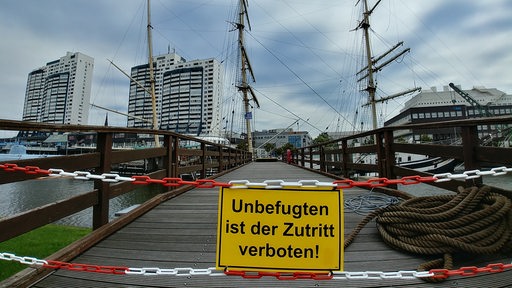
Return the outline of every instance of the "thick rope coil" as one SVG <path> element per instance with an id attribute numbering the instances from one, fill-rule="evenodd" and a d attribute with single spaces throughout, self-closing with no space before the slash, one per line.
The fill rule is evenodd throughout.
<path id="1" fill-rule="evenodd" d="M 349 245 L 362 228 L 375 217 L 378 230 L 384 242 L 395 249 L 423 255 L 442 255 L 442 259 L 434 260 L 420 265 L 419 270 L 425 270 L 436 268 L 452 269 L 453 261 L 452 253 L 461 252 L 476 254 L 492 254 L 500 252 L 503 248 L 507 248 L 512 236 L 512 202 L 507 196 L 491 192 L 490 187 L 484 186 L 480 188 L 474 187 L 465 189 L 460 186 L 458 195 L 449 195 L 412 198 L 399 204 L 386 207 L 375 211 L 366 216 L 345 241 L 345 248 Z"/>

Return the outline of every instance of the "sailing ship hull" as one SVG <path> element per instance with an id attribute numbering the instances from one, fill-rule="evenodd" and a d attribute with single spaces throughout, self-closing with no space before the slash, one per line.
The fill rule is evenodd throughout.
<path id="1" fill-rule="evenodd" d="M 411 161 L 400 163 L 397 164 L 401 167 L 415 170 L 419 172 L 423 172 L 435 174 L 453 172 L 456 165 L 457 165 L 457 161 L 454 159 L 445 159 L 438 157 L 434 157 L 430 158 L 426 158 L 421 160 Z"/>
<path id="2" fill-rule="evenodd" d="M 455 159 L 447 159 L 439 157 L 427 157 L 424 155 L 414 154 L 398 153 L 396 156 L 396 161 L 397 165 L 403 168 L 412 169 L 417 171 L 422 172 L 434 174 L 446 173 L 450 173 L 454 172 L 456 166 L 460 163 Z M 360 155 L 356 157 L 357 161 L 355 163 L 377 164 L 377 160 L 376 155 L 372 154 L 366 154 L 364 155 Z M 355 171 L 360 175 L 367 174 L 363 171 Z M 401 160 L 403 159 L 408 159 L 405 161 Z"/>

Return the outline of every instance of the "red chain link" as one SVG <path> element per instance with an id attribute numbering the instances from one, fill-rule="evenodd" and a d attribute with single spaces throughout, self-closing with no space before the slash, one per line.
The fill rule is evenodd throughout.
<path id="1" fill-rule="evenodd" d="M 346 189 L 356 187 L 360 187 L 373 188 L 399 184 L 404 185 L 408 185 L 438 181 L 438 178 L 430 176 L 424 177 L 416 175 L 414 176 L 407 176 L 400 179 L 377 178 L 373 178 L 366 181 L 356 181 L 348 179 L 342 180 L 337 180 L 332 183 L 336 185 L 336 189 Z M 131 176 L 133 184 L 140 185 L 159 184 L 168 187 L 177 187 L 185 185 L 192 185 L 198 188 L 229 187 L 233 184 L 218 182 L 208 179 L 201 179 L 194 181 L 185 181 L 180 178 L 172 178 L 168 177 L 161 179 L 153 179 L 146 175 L 140 176 Z M 20 167 L 15 164 L 0 164 L 0 169 L 9 172 L 21 171 L 27 174 L 36 175 L 36 174 L 49 175 L 51 171 L 38 168 L 40 167 L 32 166 Z"/>
<path id="2" fill-rule="evenodd" d="M 225 270 L 224 273 L 229 276 L 240 276 L 246 279 L 259 279 L 263 277 L 274 277 L 279 280 L 293 280 L 302 279 L 323 280 L 329 280 L 333 278 L 333 273 L 320 273 L 298 272 L 276 272 L 254 271 L 235 271 Z"/>
<path id="3" fill-rule="evenodd" d="M 23 172 L 26 174 L 36 175 L 37 174 L 49 175 L 51 171 L 38 168 L 40 167 L 34 166 L 29 166 L 21 167 L 16 164 L 4 163 L 5 164 L 0 164 L 0 169 L 2 169 L 7 172 L 19 172 L 17 171 Z"/>
<path id="4" fill-rule="evenodd" d="M 61 269 L 73 271 L 78 271 L 95 273 L 112 274 L 126 274 L 129 268 L 122 266 L 105 266 L 85 264 L 71 263 L 51 260 L 47 260 L 48 264 L 44 264 L 43 267 L 53 269 Z"/>
<path id="5" fill-rule="evenodd" d="M 432 269 L 428 271 L 434 274 L 431 278 L 438 279 L 445 279 L 452 276 L 473 276 L 480 273 L 498 273 L 502 272 L 507 269 L 512 269 L 512 264 L 494 263 L 495 264 L 490 264 L 484 267 L 478 267 L 474 266 L 462 267 L 458 269 L 454 270 L 442 269 Z"/>
<path id="6" fill-rule="evenodd" d="M 346 189 L 356 187 L 364 187 L 371 188 L 380 187 L 399 184 L 404 185 L 409 185 L 422 183 L 433 182 L 439 179 L 435 177 L 431 176 L 422 177 L 422 176 L 415 175 L 413 176 L 407 176 L 400 179 L 377 178 L 373 178 L 366 181 L 356 181 L 348 179 L 342 180 L 336 180 L 332 183 L 337 185 L 337 189 Z"/>
<path id="7" fill-rule="evenodd" d="M 232 186 L 232 184 L 220 182 L 210 179 L 199 179 L 195 181 L 186 181 L 179 178 L 172 178 L 168 177 L 160 179 L 153 179 L 148 176 L 132 176 L 131 178 L 135 179 L 132 184 L 142 185 L 155 184 L 160 184 L 167 187 L 177 187 L 187 185 L 191 185 L 197 188 L 205 188 L 224 187 L 228 187 Z"/>

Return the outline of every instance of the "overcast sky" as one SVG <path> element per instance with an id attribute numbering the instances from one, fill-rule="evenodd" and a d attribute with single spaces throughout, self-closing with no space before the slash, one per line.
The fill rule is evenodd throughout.
<path id="1" fill-rule="evenodd" d="M 358 26 L 361 10 L 354 0 L 249 0 L 250 31 L 246 36 L 246 43 L 256 82 L 252 84 L 262 108 L 255 110 L 253 128 L 257 130 L 288 127 L 308 131 L 314 136 L 323 131 L 350 130 L 362 123 L 370 127 L 367 108 L 360 108 L 367 101 L 354 73 L 362 66 L 363 55 L 361 31 L 351 31 Z M 123 112 L 127 111 L 129 80 L 109 64 L 108 58 L 127 71 L 133 66 L 147 62 L 146 25 L 146 0 L 1 0 L 0 5 L 0 102 L 0 118 L 21 120 L 28 72 L 65 55 L 67 51 L 84 53 L 95 59 L 91 103 Z M 440 89 L 452 81 L 465 89 L 480 86 L 500 89 L 508 94 L 512 94 L 512 0 L 383 0 L 371 16 L 373 52 L 380 55 L 399 41 L 404 41 L 404 48 L 411 48 L 411 52 L 391 64 L 377 75 L 378 98 L 417 86 L 425 88 L 436 86 Z M 214 58 L 224 63 L 226 71 L 236 71 L 236 32 L 231 32 L 238 0 L 152 0 L 153 51 L 155 55 L 166 53 L 170 47 L 188 60 Z M 235 90 L 224 95 L 224 121 L 238 133 L 242 128 L 242 119 L 229 120 L 233 110 L 240 111 L 243 103 Z M 378 106 L 378 117 L 381 124 L 397 114 L 409 95 Z M 88 124 L 102 125 L 107 112 L 92 107 Z M 126 126 L 126 117 L 108 113 L 110 125 Z M 225 86 L 232 86 L 235 81 L 227 74 Z"/>

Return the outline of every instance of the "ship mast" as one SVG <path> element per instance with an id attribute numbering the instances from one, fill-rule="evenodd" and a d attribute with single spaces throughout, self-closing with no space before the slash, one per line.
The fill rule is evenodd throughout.
<path id="1" fill-rule="evenodd" d="M 152 32 L 150 4 L 150 0 L 147 0 L 147 26 L 148 48 L 148 54 L 149 76 L 151 97 L 152 103 L 152 115 L 153 129 L 158 131 L 158 122 L 156 108 L 156 101 L 155 82 L 153 62 L 152 41 Z M 159 138 L 158 134 L 155 134 L 155 147 L 159 147 Z"/>
<path id="2" fill-rule="evenodd" d="M 372 120 L 373 130 L 378 128 L 377 122 L 376 103 L 383 102 L 398 97 L 421 90 L 421 88 L 419 87 L 414 88 L 378 99 L 376 99 L 376 87 L 374 78 L 374 74 L 404 54 L 410 52 L 409 48 L 403 50 L 394 55 L 383 63 L 377 66 L 378 62 L 383 59 L 399 47 L 403 45 L 403 42 L 400 42 L 384 53 L 380 56 L 374 59 L 372 52 L 370 40 L 370 16 L 382 0 L 377 1 L 375 5 L 370 10 L 369 8 L 367 0 L 363 0 L 364 10 L 363 15 L 363 19 L 357 28 L 363 29 L 363 32 L 365 40 L 367 66 L 358 72 L 356 76 L 366 71 L 366 74 L 357 80 L 359 82 L 367 78 L 368 78 L 367 86 L 365 89 L 368 93 L 368 102 L 364 106 L 371 105 Z"/>
<path id="3" fill-rule="evenodd" d="M 360 25 L 364 32 L 367 61 L 368 80 L 368 84 L 366 90 L 369 95 L 369 103 L 371 106 L 372 116 L 373 130 L 377 129 L 376 103 L 375 99 L 375 95 L 376 89 L 373 76 L 373 65 L 371 47 L 369 35 L 370 23 L 369 19 L 370 15 L 375 8 L 380 2 L 379 0 L 373 8 L 369 12 L 367 0 L 364 0 L 364 17 L 363 21 Z"/>
<path id="4" fill-rule="evenodd" d="M 249 97 L 249 92 L 252 96 L 252 99 L 256 104 L 259 108 L 259 104 L 257 100 L 254 92 L 248 83 L 248 78 L 247 72 L 248 70 L 254 82 L 254 75 L 247 54 L 245 47 L 244 31 L 246 20 L 250 31 L 250 25 L 249 18 L 247 12 L 247 0 L 240 0 L 239 6 L 239 12 L 238 23 L 236 23 L 236 27 L 238 31 L 239 52 L 241 57 L 241 81 L 237 87 L 241 91 L 243 96 L 245 116 L 247 136 L 247 147 L 249 152 L 253 153 L 252 134 L 251 126 L 252 114 L 250 110 Z"/>

